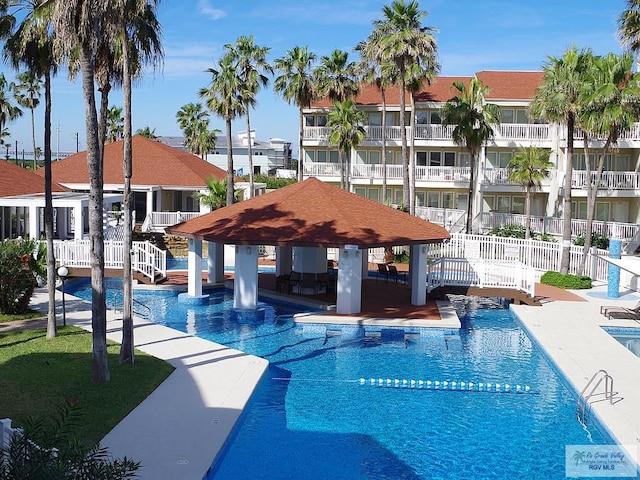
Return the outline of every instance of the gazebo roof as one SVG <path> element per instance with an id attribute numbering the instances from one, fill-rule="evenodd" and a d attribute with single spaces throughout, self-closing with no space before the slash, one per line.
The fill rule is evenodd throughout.
<path id="1" fill-rule="evenodd" d="M 313 178 L 306 180 L 245 201 L 240 202 L 168 228 L 169 233 L 177 235 L 220 243 L 254 245 L 298 246 L 315 247 L 340 247 L 346 245 L 356 245 L 360 248 L 370 248 L 391 245 L 404 245 L 434 243 L 450 238 L 449 233 L 442 227 L 373 201 L 342 190 Z"/>

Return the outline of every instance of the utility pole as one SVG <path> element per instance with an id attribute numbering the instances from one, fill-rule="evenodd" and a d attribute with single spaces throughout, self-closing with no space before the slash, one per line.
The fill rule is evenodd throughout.
<path id="1" fill-rule="evenodd" d="M 76 153 L 80 152 L 79 151 L 79 132 L 77 132 L 75 133 L 76 141 Z"/>

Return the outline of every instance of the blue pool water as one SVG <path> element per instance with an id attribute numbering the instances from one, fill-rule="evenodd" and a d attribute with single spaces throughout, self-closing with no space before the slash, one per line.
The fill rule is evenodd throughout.
<path id="1" fill-rule="evenodd" d="M 640 328 L 626 328 L 608 327 L 604 329 L 620 343 L 637 356 L 640 357 Z"/>
<path id="2" fill-rule="evenodd" d="M 565 479 L 565 445 L 603 444 L 612 443 L 593 426 L 586 433 L 575 419 L 576 400 L 506 309 L 472 309 L 464 315 L 462 330 L 428 329 L 402 333 L 392 329 L 369 331 L 361 338 L 353 333 L 298 327 L 292 321 L 292 315 L 305 309 L 294 305 L 261 303 L 258 314 L 234 314 L 230 291 L 214 291 L 209 305 L 200 307 L 177 304 L 175 292 L 135 291 L 135 298 L 151 307 L 155 322 L 269 359 L 270 366 L 225 448 L 206 479 L 460 479 Z M 401 388 L 402 380 L 462 382 L 485 383 L 515 386 L 530 390 L 519 393 L 453 389 Z M 399 381 L 399 388 L 370 386 L 372 379 Z M 109 286 L 117 286 L 117 279 L 108 279 Z M 90 296 L 87 288 L 78 296 Z M 71 294 L 74 282 L 68 282 Z"/>
<path id="3" fill-rule="evenodd" d="M 171 257 L 166 259 L 167 270 L 187 270 L 188 266 L 188 259 L 184 257 Z M 259 269 L 260 272 L 275 272 L 275 266 L 261 265 L 260 264 Z M 203 257 L 202 262 L 202 269 L 207 271 L 208 265 L 208 259 Z M 225 270 L 233 271 L 233 267 L 225 267 Z"/>

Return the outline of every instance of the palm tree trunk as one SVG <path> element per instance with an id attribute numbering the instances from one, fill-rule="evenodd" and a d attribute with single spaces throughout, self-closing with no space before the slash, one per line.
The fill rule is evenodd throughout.
<path id="1" fill-rule="evenodd" d="M 298 181 L 303 181 L 303 141 L 304 127 L 303 118 L 304 120 L 302 108 L 299 108 L 299 124 L 298 161 Z"/>
<path id="2" fill-rule="evenodd" d="M 52 192 L 51 149 L 51 81 L 50 72 L 46 71 L 44 81 L 45 93 L 44 136 L 44 158 L 45 180 L 45 235 L 47 247 L 47 257 L 46 255 L 47 273 L 48 310 L 47 321 L 47 338 L 51 338 L 55 337 L 57 332 L 56 321 L 55 302 L 56 268 L 53 241 L 54 232 L 53 217 Z"/>
<path id="3" fill-rule="evenodd" d="M 109 95 L 111 87 L 108 81 L 105 84 L 100 86 L 99 90 L 101 94 L 101 98 L 100 111 L 98 125 L 98 137 L 101 162 L 100 167 L 102 171 L 102 161 L 104 157 L 104 146 L 106 142 L 107 134 L 107 128 L 109 105 L 108 107 L 109 99 Z"/>
<path id="4" fill-rule="evenodd" d="M 253 198 L 254 194 L 254 177 L 253 166 L 252 147 L 252 143 L 250 125 L 250 112 L 249 114 L 250 107 L 248 103 L 245 104 L 246 114 L 246 123 L 248 138 L 248 146 L 249 168 L 249 179 L 250 187 L 249 198 Z"/>
<path id="5" fill-rule="evenodd" d="M 387 112 L 386 103 L 386 95 L 384 87 L 381 87 L 382 111 L 382 203 L 385 203 L 387 200 L 387 170 L 386 165 L 387 157 L 386 128 L 386 116 Z"/>
<path id="6" fill-rule="evenodd" d="M 411 135 L 410 139 L 409 170 L 409 195 L 410 199 L 409 206 L 409 211 L 411 215 L 415 215 L 415 199 L 416 195 L 415 192 L 416 184 L 415 180 L 416 172 L 415 149 L 415 134 L 414 130 L 415 126 L 415 102 L 413 97 L 413 93 L 411 93 L 410 108 L 411 115 L 410 120 L 410 129 Z"/>
<path id="7" fill-rule="evenodd" d="M 231 118 L 227 116 L 225 119 L 226 123 L 227 149 L 227 184 L 226 205 L 228 206 L 234 204 L 234 173 L 232 139 L 232 125 Z"/>
<path id="8" fill-rule="evenodd" d="M 346 161 L 346 155 L 344 151 L 340 151 L 340 158 L 341 162 L 340 166 L 341 176 L 341 189 L 346 190 L 346 171 L 345 173 L 346 167 L 345 165 Z"/>
<path id="9" fill-rule="evenodd" d="M 531 235 L 531 189 L 529 185 L 527 185 L 525 193 L 525 239 L 529 239 Z"/>
<path id="10" fill-rule="evenodd" d="M 122 49 L 123 71 L 123 98 L 124 114 L 123 137 L 124 212 L 123 263 L 123 315 L 122 340 L 119 360 L 121 364 L 134 364 L 134 357 L 133 318 L 132 265 L 131 253 L 132 249 L 132 233 L 133 229 L 131 180 L 132 174 L 132 114 L 131 103 L 132 95 L 129 56 L 129 42 L 124 24 L 122 30 L 123 36 Z"/>
<path id="11" fill-rule="evenodd" d="M 37 168 L 37 161 L 35 153 L 36 149 L 36 140 L 35 125 L 35 121 L 34 108 L 31 108 L 31 120 L 32 134 L 33 150 L 34 154 L 33 165 L 34 172 Z M 17 161 L 18 153 L 16 148 L 16 163 Z"/>
<path id="12" fill-rule="evenodd" d="M 570 256 L 571 236 L 571 199 L 572 177 L 573 143 L 575 119 L 571 114 L 567 120 L 567 146 L 565 162 L 565 175 L 563 187 L 563 213 L 562 211 L 563 225 L 560 264 L 560 273 L 566 275 L 569 271 Z"/>
<path id="13" fill-rule="evenodd" d="M 403 207 L 408 208 L 410 203 L 409 180 L 409 160 L 407 150 L 407 142 L 406 123 L 405 112 L 406 108 L 405 93 L 406 93 L 405 70 L 404 66 L 401 66 L 399 70 L 400 88 L 400 117 L 401 139 L 401 147 L 403 167 Z"/>
<path id="14" fill-rule="evenodd" d="M 466 234 L 472 234 L 473 208 L 475 192 L 475 180 L 476 176 L 475 173 L 477 161 L 476 160 L 476 152 L 472 149 L 468 149 L 470 156 L 470 175 L 467 208 L 466 230 Z"/>
<path id="15" fill-rule="evenodd" d="M 96 382 L 107 382 L 110 378 L 108 364 L 106 335 L 106 306 L 104 272 L 103 196 L 103 183 L 98 132 L 98 125 L 96 109 L 94 86 L 95 75 L 91 52 L 87 46 L 80 46 L 80 59 L 82 75 L 82 81 L 85 104 L 87 156 L 90 188 L 89 199 L 89 230 L 91 249 L 92 320 L 92 380 Z"/>

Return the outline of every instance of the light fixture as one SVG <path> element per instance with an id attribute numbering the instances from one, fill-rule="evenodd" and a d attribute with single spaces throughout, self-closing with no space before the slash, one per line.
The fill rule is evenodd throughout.
<path id="1" fill-rule="evenodd" d="M 57 275 L 61 278 L 62 284 L 62 296 L 63 318 L 63 326 L 66 326 L 66 317 L 65 294 L 65 289 L 64 287 L 66 278 L 69 274 L 69 270 L 66 266 L 62 265 L 57 270 Z"/>
<path id="2" fill-rule="evenodd" d="M 251 250 L 252 251 L 250 246 L 246 247 L 246 252 L 247 254 L 251 254 Z"/>

